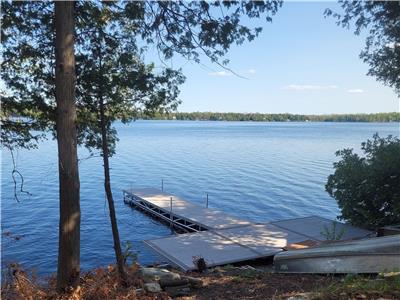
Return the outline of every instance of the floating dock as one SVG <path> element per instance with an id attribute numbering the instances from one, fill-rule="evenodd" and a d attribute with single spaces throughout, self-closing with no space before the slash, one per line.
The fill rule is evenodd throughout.
<path id="1" fill-rule="evenodd" d="M 369 236 L 371 232 L 338 222 L 315 216 L 257 224 L 236 217 L 217 210 L 204 207 L 171 194 L 152 188 L 124 190 L 124 202 L 168 223 L 172 228 L 177 228 L 186 233 L 145 241 L 147 245 L 166 258 L 174 265 L 186 271 L 196 269 L 194 261 L 196 257 L 203 257 L 208 267 L 262 258 L 273 256 L 285 249 L 303 248 L 320 244 L 327 239 L 323 232 L 335 225 L 336 232 L 341 232 L 340 240 L 348 240 L 357 239 Z"/>
<path id="2" fill-rule="evenodd" d="M 169 223 L 174 227 L 189 232 L 205 231 L 206 230 L 228 228 L 246 225 L 250 225 L 251 222 L 237 218 L 222 212 L 200 206 L 192 202 L 187 201 L 174 195 L 166 193 L 154 188 L 140 188 L 142 189 L 123 190 L 125 203 L 130 204 L 145 211 L 151 215 L 155 216 Z"/>

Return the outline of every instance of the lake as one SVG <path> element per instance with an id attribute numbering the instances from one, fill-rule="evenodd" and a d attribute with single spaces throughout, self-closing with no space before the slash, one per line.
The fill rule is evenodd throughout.
<path id="1" fill-rule="evenodd" d="M 282 123 L 246 122 L 138 121 L 128 125 L 116 124 L 120 140 L 117 145 L 116 154 L 111 160 L 111 176 L 121 240 L 132 242 L 141 263 L 146 264 L 164 261 L 140 242 L 144 240 L 171 235 L 169 228 L 124 204 L 122 197 L 122 189 L 131 187 L 160 187 L 163 178 L 165 190 L 205 206 L 206 193 L 209 193 L 209 206 L 254 222 L 263 222 L 287 218 L 315 215 L 333 219 L 340 213 L 336 203 L 324 190 L 327 176 L 333 172 L 332 163 L 337 160 L 334 154 L 336 150 L 349 147 L 359 150 L 360 144 L 377 132 L 382 136 L 399 135 L 399 123 L 330 123 L 292 122 Z M 2 150 L 1 172 L 2 252 L 2 269 L 10 262 L 19 262 L 25 267 L 36 269 L 39 274 L 46 275 L 56 271 L 58 239 L 58 175 L 56 142 L 50 139 L 40 144 L 37 150 L 20 150 L 16 155 L 18 170 L 23 174 L 25 181 L 24 187 L 31 195 L 19 194 L 19 204 L 13 197 L 12 165 L 10 152 Z M 81 265 L 83 270 L 114 263 L 114 254 L 108 210 L 103 189 L 103 177 L 102 160 L 98 157 L 87 159 L 88 153 L 83 147 L 79 152 L 80 159 L 81 203 L 82 216 L 81 231 Z M 4 233 L 22 237 L 17 241 Z"/>

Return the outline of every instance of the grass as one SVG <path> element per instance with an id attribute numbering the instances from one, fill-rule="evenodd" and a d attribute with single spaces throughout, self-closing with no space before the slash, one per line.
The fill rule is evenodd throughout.
<path id="1" fill-rule="evenodd" d="M 243 281 L 257 279 L 259 279 L 266 275 L 257 270 L 253 270 L 249 269 L 250 270 L 244 270 L 239 274 L 233 278 L 233 281 L 238 281 L 236 282 Z"/>
<path id="2" fill-rule="evenodd" d="M 392 273 L 381 274 L 377 276 L 366 276 L 349 274 L 340 281 L 319 289 L 316 291 L 314 299 L 351 299 L 355 298 L 366 299 L 373 299 L 383 297 L 386 299 L 400 299 L 400 272 Z"/>

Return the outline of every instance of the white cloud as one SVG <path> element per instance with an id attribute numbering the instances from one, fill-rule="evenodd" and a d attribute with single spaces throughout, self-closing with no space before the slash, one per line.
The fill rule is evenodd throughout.
<path id="1" fill-rule="evenodd" d="M 233 75 L 233 73 L 228 71 L 218 71 L 216 72 L 212 72 L 208 73 L 209 76 L 222 77 L 228 77 Z M 248 74 L 252 75 L 256 74 L 257 71 L 256 70 L 251 68 L 251 69 L 244 70 L 242 74 Z"/>
<path id="2" fill-rule="evenodd" d="M 324 85 L 326 86 L 320 85 L 303 85 L 291 84 L 284 87 L 282 88 L 285 90 L 305 91 L 312 91 L 327 90 L 336 89 L 339 87 L 335 85 Z"/>
<path id="3" fill-rule="evenodd" d="M 349 93 L 362 93 L 365 91 L 362 89 L 350 89 L 346 91 Z"/>
<path id="4" fill-rule="evenodd" d="M 223 77 L 232 76 L 232 73 L 225 71 L 219 71 L 217 72 L 212 72 L 207 74 L 211 76 Z"/>

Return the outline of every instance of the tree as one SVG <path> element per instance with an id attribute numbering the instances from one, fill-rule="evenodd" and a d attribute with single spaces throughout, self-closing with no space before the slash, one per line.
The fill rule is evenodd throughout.
<path id="1" fill-rule="evenodd" d="M 344 11 L 342 15 L 329 9 L 325 10 L 325 15 L 337 18 L 337 24 L 348 29 L 354 22 L 355 28 L 354 34 L 359 35 L 365 29 L 369 30 L 364 50 L 360 53 L 360 58 L 370 66 L 368 74 L 375 77 L 384 84 L 393 88 L 399 97 L 400 95 L 400 1 L 339 1 L 340 4 Z"/>
<path id="2" fill-rule="evenodd" d="M 80 80 L 83 84 L 82 92 L 84 101 L 82 111 L 88 112 L 93 116 L 97 116 L 97 122 L 90 122 L 90 126 L 82 126 L 91 130 L 84 136 L 90 140 L 89 147 L 101 147 L 104 165 L 105 189 L 108 201 L 118 268 L 122 278 L 124 280 L 123 261 L 110 181 L 109 160 L 115 141 L 115 131 L 111 130 L 111 122 L 118 117 L 126 120 L 129 116 L 129 112 L 135 111 L 135 105 L 141 102 L 146 110 L 164 108 L 172 103 L 174 109 L 177 104 L 177 85 L 183 82 L 183 77 L 169 69 L 160 77 L 149 76 L 142 68 L 141 73 L 135 72 L 129 82 L 123 74 L 130 75 L 133 66 L 140 66 L 132 55 L 137 51 L 136 40 L 139 33 L 149 43 L 156 42 L 158 48 L 167 60 L 175 51 L 199 63 L 197 51 L 199 48 L 215 62 L 226 52 L 232 42 L 242 43 L 245 37 L 251 41 L 262 29 L 256 29 L 254 34 L 246 27 L 239 24 L 240 14 L 246 12 L 251 18 L 269 8 L 263 3 L 254 6 L 251 2 L 245 6 L 240 6 L 229 19 L 212 20 L 207 2 L 201 2 L 199 7 L 194 1 L 186 5 L 181 1 L 177 7 L 170 2 L 153 2 L 100 3 L 82 4 L 81 14 L 78 18 L 83 26 L 78 25 L 77 30 L 82 30 L 80 34 L 82 56 L 83 60 L 89 57 L 82 66 L 85 70 L 83 74 L 88 81 Z M 198 25 L 199 21 L 201 25 L 201 32 L 194 33 Z M 219 40 L 213 40 L 212 35 L 220 34 Z M 208 20 L 198 18 L 207 13 Z M 112 113 L 106 114 L 107 105 Z M 215 49 L 219 44 L 222 49 Z M 154 80 L 161 86 L 154 85 Z M 101 132 L 101 137 L 95 134 Z M 204 36 L 196 39 L 200 34 Z M 166 36 L 165 42 L 162 36 Z"/>
<path id="3" fill-rule="evenodd" d="M 184 79 L 180 72 L 167 68 L 157 74 L 155 73 L 153 64 L 148 65 L 144 64 L 140 56 L 141 51 L 137 48 L 135 38 L 122 27 L 123 16 L 119 7 L 113 3 L 102 4 L 98 3 L 84 2 L 79 10 L 77 28 L 79 39 L 79 47 L 77 51 L 77 57 L 79 68 L 77 75 L 79 83 L 77 102 L 81 123 L 80 122 L 81 142 L 91 151 L 100 150 L 103 159 L 104 173 L 104 186 L 109 208 L 115 252 L 119 274 L 123 282 L 127 282 L 124 270 L 124 258 L 122 254 L 111 185 L 109 157 L 115 154 L 115 145 L 117 138 L 117 131 L 111 126 L 115 120 L 129 121 L 133 119 L 139 110 L 150 112 L 161 109 L 165 110 L 174 109 L 178 104 L 179 84 L 183 83 Z M 129 24 L 129 19 L 124 22 Z"/>
<path id="4" fill-rule="evenodd" d="M 59 234 L 59 255 L 57 273 L 57 285 L 59 289 L 72 285 L 76 285 L 79 279 L 80 219 L 79 192 L 79 181 L 76 146 L 75 78 L 74 41 L 74 6 L 72 2 L 68 3 L 58 2 L 56 10 L 54 4 L 39 2 L 31 3 L 13 2 L 2 2 L 2 45 L 3 55 L 1 75 L 7 89 L 3 92 L 1 118 L 2 125 L 1 132 L 2 145 L 11 150 L 18 148 L 35 148 L 40 140 L 46 138 L 45 131 L 52 130 L 57 137 L 59 152 L 60 213 Z"/>
<path id="5" fill-rule="evenodd" d="M 344 149 L 336 152 L 336 155 L 341 157 L 340 161 L 334 163 L 335 173 L 329 176 L 325 187 L 330 196 L 336 199 L 341 210 L 341 214 L 340 219 L 348 221 L 352 224 L 365 228 L 374 230 L 382 226 L 396 224 L 400 223 L 400 139 L 390 136 L 386 138 L 380 138 L 376 133 L 372 140 L 368 140 L 360 145 L 365 156 L 361 157 L 350 149 Z"/>
<path id="6" fill-rule="evenodd" d="M 62 290 L 69 286 L 77 286 L 79 282 L 80 266 L 80 192 L 80 186 L 78 170 L 77 144 L 76 123 L 75 92 L 75 67 L 74 44 L 74 2 L 66 1 L 60 1 L 55 3 L 55 90 L 57 107 L 56 128 L 58 147 L 59 169 L 60 215 L 59 234 L 59 242 L 57 282 L 57 286 L 58 290 Z"/>
<path id="7" fill-rule="evenodd" d="M 1 141 L 3 146 L 9 149 L 24 148 L 36 148 L 39 141 L 46 138 L 45 132 L 51 129 L 55 131 L 56 106 L 55 99 L 55 59 L 54 42 L 55 38 L 54 17 L 54 6 L 49 3 L 39 2 L 30 3 L 18 2 L 9 2 L 3 1 L 1 12 L 2 27 L 1 29 L 2 45 L 1 77 L 6 87 L 1 91 L 2 96 L 1 119 Z"/>
<path id="8" fill-rule="evenodd" d="M 54 24 L 52 18 L 54 8 L 52 4 L 36 2 L 32 3 L 7 2 L 3 11 L 4 57 L 3 66 L 5 70 L 2 75 L 8 89 L 2 110 L 2 144 L 12 150 L 16 147 L 35 148 L 38 142 L 45 137 L 44 131 L 51 131 L 58 140 L 60 152 L 69 150 L 69 146 L 76 148 L 76 138 L 72 137 L 70 130 L 78 130 L 78 143 L 84 145 L 91 151 L 100 150 L 103 158 L 105 182 L 105 189 L 109 205 L 111 222 L 118 268 L 123 279 L 123 262 L 115 212 L 110 183 L 109 159 L 115 152 L 117 133 L 111 125 L 116 120 L 127 122 L 134 119 L 138 111 L 149 114 L 161 109 L 166 111 L 175 109 L 178 104 L 179 85 L 185 80 L 181 73 L 168 68 L 156 74 L 154 64 L 147 65 L 142 62 L 141 52 L 136 46 L 135 37 L 120 30 L 121 10 L 113 3 L 80 2 L 75 4 L 76 16 L 76 42 L 77 80 L 76 103 L 71 101 L 71 97 L 62 97 L 65 88 L 75 82 L 75 71 L 63 69 L 67 62 L 56 63 L 55 49 L 72 50 L 62 44 L 54 48 Z M 61 197 L 66 194 L 64 187 L 70 178 L 61 173 L 71 167 L 75 169 L 75 159 L 68 162 L 60 158 L 60 213 L 61 220 L 69 210 L 75 211 L 76 221 L 74 228 L 74 239 L 67 239 L 68 231 L 62 230 L 69 227 L 60 225 L 60 235 L 58 277 L 59 286 L 73 285 L 79 274 L 79 202 L 61 204 Z M 65 116 L 70 115 L 69 121 L 75 121 L 75 105 L 78 113 L 77 124 L 71 127 L 65 127 L 63 121 Z M 65 267 L 65 253 L 74 257 L 73 264 Z M 54 64 L 61 67 L 54 82 Z M 76 271 L 72 272 L 70 278 L 66 278 L 68 270 L 75 267 Z M 61 84 L 58 90 L 54 88 L 58 78 Z M 68 55 L 57 55 L 58 60 L 65 57 L 72 58 Z M 65 244 L 65 241 L 73 242 L 75 248 Z M 69 79 L 62 75 L 74 76 Z M 66 164 L 68 168 L 61 168 Z"/>
<path id="9" fill-rule="evenodd" d="M 6 87 L 3 93 L 1 119 L 2 124 L 1 133 L 2 145 L 11 150 L 17 148 L 35 148 L 40 140 L 46 138 L 46 131 L 52 131 L 58 142 L 60 215 L 57 279 L 57 288 L 61 290 L 68 286 L 75 286 L 79 283 L 80 261 L 80 222 L 79 181 L 77 152 L 75 96 L 74 21 L 74 2 L 60 2 L 54 3 L 38 2 L 25 3 L 19 2 L 2 2 L 2 45 L 3 55 L 1 75 Z"/>
<path id="10" fill-rule="evenodd" d="M 130 28 L 132 34 L 137 34 L 148 44 L 155 44 L 157 48 L 164 58 L 168 59 L 177 53 L 188 59 L 200 63 L 202 55 L 209 58 L 213 62 L 225 68 L 229 62 L 224 56 L 233 44 L 239 45 L 245 42 L 254 40 L 262 32 L 262 27 L 252 28 L 244 24 L 243 18 L 247 17 L 248 19 L 265 17 L 266 22 L 272 22 L 272 17 L 282 5 L 282 1 L 196 1 L 134 1 L 126 3 L 124 7 L 124 13 L 133 22 Z"/>
<path id="11" fill-rule="evenodd" d="M 74 3 L 77 17 L 75 30 L 77 41 L 75 49 L 77 56 L 78 90 L 77 88 L 78 141 L 91 148 L 101 146 L 102 155 L 105 168 L 105 189 L 109 200 L 117 259 L 119 265 L 119 241 L 117 237 L 115 212 L 112 207 L 112 196 L 109 184 L 108 159 L 113 150 L 116 134 L 110 124 L 117 119 L 129 121 L 140 103 L 146 111 L 155 111 L 161 108 L 168 109 L 176 108 L 177 86 L 183 79 L 181 75 L 172 70 L 167 70 L 161 75 L 152 75 L 148 68 L 137 64 L 142 70 L 128 72 L 129 76 L 114 76 L 112 65 L 107 65 L 106 60 L 115 63 L 115 57 L 104 51 L 103 46 L 116 50 L 118 46 L 118 39 L 112 39 L 102 27 L 115 32 L 128 33 L 131 37 L 131 47 L 123 51 L 136 51 L 136 41 L 146 44 L 155 43 L 162 56 L 166 59 L 170 59 L 175 52 L 199 63 L 201 53 L 225 68 L 229 60 L 219 61 L 227 52 L 232 44 L 241 44 L 246 40 L 251 41 L 261 32 L 261 28 L 250 29 L 240 23 L 242 15 L 252 18 L 258 18 L 266 14 L 266 21 L 272 21 L 271 17 L 281 5 L 282 1 L 255 1 L 175 2 L 154 1 L 140 2 L 89 2 Z M 1 137 L 12 147 L 33 147 L 45 135 L 33 133 L 35 129 L 52 131 L 58 138 L 65 134 L 64 143 L 70 143 L 70 168 L 74 169 L 75 161 L 72 156 L 75 140 L 71 126 L 59 127 L 61 110 L 56 110 L 55 99 L 59 91 L 54 89 L 54 28 L 53 3 L 41 2 L 10 3 L 6 2 L 2 11 L 3 25 L 2 29 L 4 50 L 2 66 L 5 71 L 2 76 L 8 90 L 5 109 L 1 114 L 3 125 Z M 86 60 L 87 64 L 81 64 L 87 54 L 85 44 L 85 37 L 93 38 L 99 46 L 95 58 Z M 99 15 L 85 14 L 84 8 L 91 5 L 104 8 Z M 118 63 L 129 64 L 133 58 L 122 54 Z M 69 121 L 74 122 L 73 109 L 68 105 Z M 76 212 L 76 208 L 60 206 L 60 210 L 71 209 Z M 76 248 L 71 249 L 73 258 L 77 255 Z M 79 222 L 76 222 L 74 229 L 79 231 Z M 95 93 L 85 95 L 86 89 Z M 122 101 L 123 97 L 128 98 L 132 102 Z M 105 83 L 109 90 L 99 85 Z M 101 27 L 98 22 L 108 24 Z M 91 85 L 97 88 L 91 90 Z M 60 69 L 64 65 L 57 65 Z M 143 77 L 143 70 L 147 71 Z M 87 81 L 81 80 L 86 77 Z"/>

